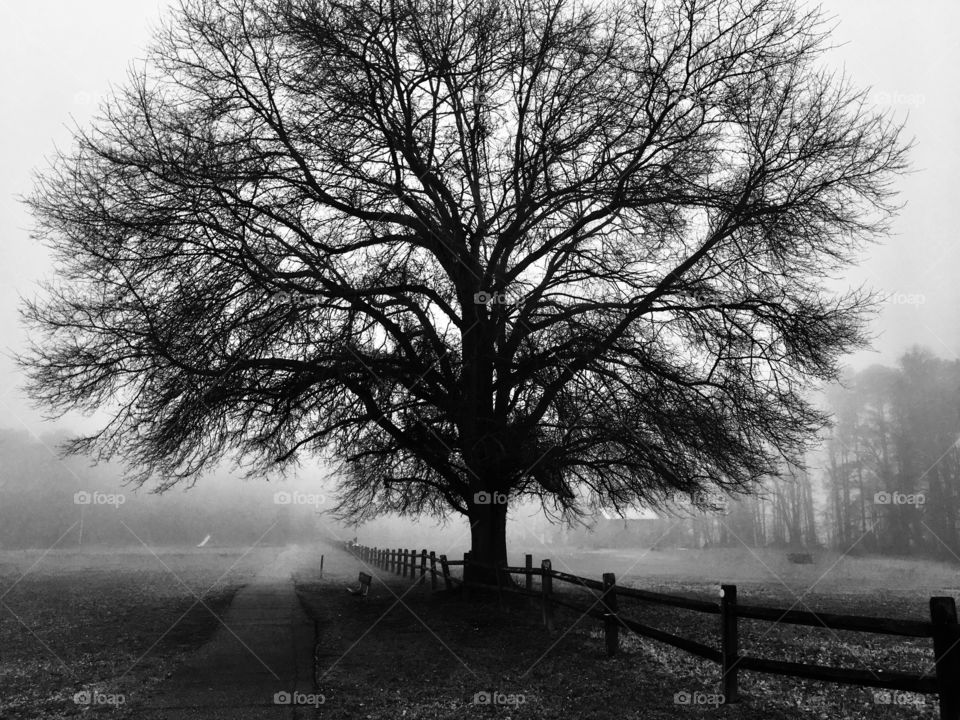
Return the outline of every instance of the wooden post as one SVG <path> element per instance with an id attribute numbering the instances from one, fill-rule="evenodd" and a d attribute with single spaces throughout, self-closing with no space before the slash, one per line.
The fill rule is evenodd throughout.
<path id="1" fill-rule="evenodd" d="M 430 561 L 431 590 L 435 591 L 437 588 L 436 563 L 437 559 L 434 551 L 430 551 L 429 557 Z"/>
<path id="2" fill-rule="evenodd" d="M 322 553 L 320 561 L 320 575 L 321 579 L 323 577 L 324 561 L 324 556 Z"/>
<path id="3" fill-rule="evenodd" d="M 960 648 L 958 644 L 960 637 L 955 601 L 950 596 L 939 596 L 930 598 L 930 611 L 933 628 L 933 638 L 936 666 L 936 676 L 939 693 L 940 720 L 957 720 L 960 716 Z"/>
<path id="4" fill-rule="evenodd" d="M 464 553 L 463 560 L 463 571 L 462 580 L 463 596 L 465 600 L 469 600 L 469 592 L 467 580 L 468 573 L 468 569 L 470 562 L 471 553 L 468 551 Z"/>
<path id="5" fill-rule="evenodd" d="M 525 554 L 525 566 L 526 570 L 525 579 L 525 588 L 528 592 L 532 592 L 532 578 L 533 558 L 531 554 Z"/>
<path id="6" fill-rule="evenodd" d="M 393 574 L 400 574 L 400 548 L 393 550 L 392 569 Z"/>
<path id="7" fill-rule="evenodd" d="M 541 584 L 542 606 L 543 622 L 549 633 L 554 631 L 554 610 L 550 598 L 552 591 L 551 561 L 548 559 L 544 559 L 541 565 L 542 573 Z"/>
<path id="8" fill-rule="evenodd" d="M 737 590 L 736 585 L 721 585 L 720 619 L 721 627 L 722 690 L 725 704 L 734 703 L 739 701 L 737 666 L 739 659 L 738 622 L 736 611 L 737 599 Z"/>
<path id="9" fill-rule="evenodd" d="M 425 582 L 426 569 L 427 557 L 427 549 L 422 549 L 420 557 L 420 573 L 419 584 L 424 586 Z"/>
<path id="10" fill-rule="evenodd" d="M 619 650 L 619 621 L 617 617 L 618 605 L 616 590 L 616 581 L 614 573 L 603 573 L 603 590 L 602 601 L 606 617 L 604 623 L 606 648 L 608 656 L 614 656 Z"/>
<path id="11" fill-rule="evenodd" d="M 401 577 L 407 577 L 408 559 L 408 552 L 405 548 L 401 552 Z"/>
<path id="12" fill-rule="evenodd" d="M 448 591 L 452 589 L 452 584 L 450 576 L 450 573 L 447 556 L 445 554 L 441 554 L 440 559 L 442 573 L 444 578 L 445 588 Z"/>
<path id="13" fill-rule="evenodd" d="M 414 548 L 409 551 L 409 576 L 413 583 L 416 583 L 416 573 L 417 559 L 418 553 Z"/>

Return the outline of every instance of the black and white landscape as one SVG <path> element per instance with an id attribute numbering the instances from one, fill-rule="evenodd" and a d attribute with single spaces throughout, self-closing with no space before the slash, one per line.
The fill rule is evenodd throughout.
<path id="1" fill-rule="evenodd" d="M 217 718 L 960 718 L 960 352 L 956 180 L 960 6 L 941 0 L 918 3 L 773 0 L 51 0 L 2 7 L 1 327 L 4 334 L 0 435 L 0 718 Z"/>

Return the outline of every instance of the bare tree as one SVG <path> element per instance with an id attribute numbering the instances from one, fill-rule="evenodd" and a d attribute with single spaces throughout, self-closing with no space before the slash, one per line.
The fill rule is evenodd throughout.
<path id="1" fill-rule="evenodd" d="M 224 453 L 235 452 L 256 472 L 285 467 L 306 452 L 326 453 L 343 461 L 339 512 L 360 521 L 384 512 L 462 514 L 471 522 L 474 559 L 504 562 L 507 504 L 518 498 L 540 498 L 547 513 L 575 516 L 594 507 L 663 502 L 676 492 L 747 491 L 785 457 L 794 460 L 824 417 L 803 398 L 808 383 L 836 376 L 836 358 L 860 342 L 866 295 L 825 293 L 823 279 L 849 262 L 865 241 L 885 229 L 892 210 L 889 182 L 905 165 L 899 126 L 869 108 L 865 94 L 822 67 L 828 39 L 823 17 L 784 0 L 573 3 L 566 0 L 186 0 L 157 40 L 149 61 L 39 180 L 29 202 L 58 260 L 61 281 L 24 313 L 40 336 L 24 358 L 34 395 L 56 410 L 113 405 L 112 422 L 69 449 L 126 458 L 137 482 L 155 475 L 162 487 L 196 475 Z"/>

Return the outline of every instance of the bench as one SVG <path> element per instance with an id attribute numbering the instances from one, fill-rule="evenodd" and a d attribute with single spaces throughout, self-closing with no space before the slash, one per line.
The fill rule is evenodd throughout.
<path id="1" fill-rule="evenodd" d="M 811 553 L 789 553 L 787 557 L 790 562 L 796 564 L 813 564 L 813 559 Z"/>
<path id="2" fill-rule="evenodd" d="M 362 571 L 359 574 L 359 585 L 356 589 L 349 587 L 346 589 L 353 595 L 363 598 L 367 597 L 372 580 L 372 576 Z"/>

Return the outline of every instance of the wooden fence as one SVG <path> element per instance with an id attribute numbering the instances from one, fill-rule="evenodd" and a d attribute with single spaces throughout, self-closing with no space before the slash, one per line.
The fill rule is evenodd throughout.
<path id="1" fill-rule="evenodd" d="M 960 720 L 960 629 L 953 597 L 930 597 L 930 621 L 907 620 L 781 609 L 738 603 L 736 585 L 721 585 L 720 602 L 697 599 L 619 586 L 613 573 L 604 573 L 600 581 L 553 570 L 550 560 L 543 560 L 539 568 L 533 567 L 532 555 L 525 555 L 525 566 L 487 567 L 496 570 L 496 588 L 501 604 L 504 592 L 538 598 L 545 627 L 554 630 L 554 609 L 561 606 L 597 619 L 604 624 L 606 650 L 611 656 L 618 651 L 620 628 L 664 643 L 719 664 L 722 670 L 722 692 L 726 703 L 738 701 L 738 671 L 745 670 L 846 684 L 938 695 L 941 720 Z M 935 676 L 886 670 L 864 670 L 773 660 L 739 653 L 739 618 L 840 630 L 864 632 L 901 637 L 932 638 Z M 423 550 L 374 548 L 346 543 L 347 549 L 356 554 L 363 562 L 423 584 L 429 574 L 432 589 L 436 590 L 441 579 L 445 589 L 480 587 L 491 590 L 493 586 L 468 583 L 450 573 L 450 567 L 476 565 L 465 552 L 463 560 L 449 561 L 446 556 Z M 618 609 L 618 598 L 630 598 L 719 616 L 720 649 L 652 627 L 624 616 Z M 595 595 L 595 602 L 588 606 L 561 596 L 552 589 L 554 580 L 587 589 Z M 522 586 L 505 580 L 514 574 L 525 577 Z M 533 588 L 533 577 L 541 577 L 539 591 Z"/>

